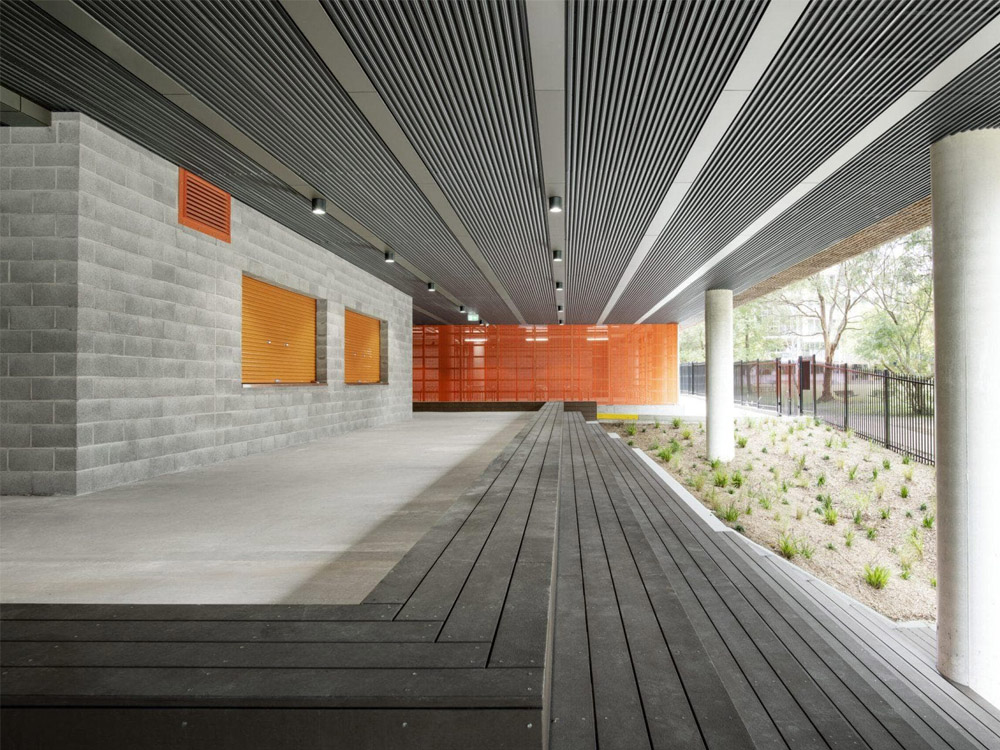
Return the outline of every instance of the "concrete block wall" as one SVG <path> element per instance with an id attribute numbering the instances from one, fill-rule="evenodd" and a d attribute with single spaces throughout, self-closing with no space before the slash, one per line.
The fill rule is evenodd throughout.
<path id="1" fill-rule="evenodd" d="M 79 132 L 75 413 L 76 422 L 75 491 L 83 493 L 351 430 L 408 418 L 411 414 L 411 298 L 235 200 L 232 209 L 232 243 L 226 243 L 177 224 L 178 168 L 83 115 L 58 115 L 54 128 L 73 122 Z M 326 359 L 326 385 L 243 387 L 241 380 L 241 277 L 243 272 L 326 301 L 326 346 L 318 354 Z M 386 320 L 389 333 L 389 379 L 386 385 L 344 385 L 343 380 L 343 322 L 345 306 Z"/>
<path id="2" fill-rule="evenodd" d="M 0 492 L 7 494 L 73 494 L 76 490 L 76 397 L 78 177 L 79 171 L 79 123 L 72 119 L 64 119 L 47 128 L 0 128 Z"/>

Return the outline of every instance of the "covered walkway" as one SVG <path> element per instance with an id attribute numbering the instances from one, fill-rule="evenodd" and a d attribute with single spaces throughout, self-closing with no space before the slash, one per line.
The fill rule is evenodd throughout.
<path id="1" fill-rule="evenodd" d="M 929 633 L 896 628 L 758 549 L 736 534 L 717 531 L 628 447 L 554 402 L 536 413 L 479 478 L 359 605 L 7 605 L 3 611 L 4 743 L 30 736 L 36 747 L 53 746 L 71 730 L 80 747 L 105 747 L 144 739 L 145 746 L 296 747 L 319 743 L 430 748 L 637 748 L 698 747 L 721 748 L 1000 748 L 1000 716 L 981 699 L 955 687 L 935 673 Z"/>

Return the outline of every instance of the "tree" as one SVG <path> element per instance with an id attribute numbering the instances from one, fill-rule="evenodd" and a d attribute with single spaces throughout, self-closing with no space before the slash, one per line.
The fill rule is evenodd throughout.
<path id="1" fill-rule="evenodd" d="M 930 230 L 923 229 L 874 251 L 873 277 L 869 300 L 874 308 L 864 317 L 859 353 L 883 368 L 914 377 L 930 377 L 933 373 L 934 359 L 933 318 L 932 247 Z"/>
<path id="2" fill-rule="evenodd" d="M 871 267 L 873 262 L 869 253 L 848 260 L 833 268 L 819 273 L 787 287 L 776 295 L 778 300 L 796 312 L 801 317 L 815 321 L 823 340 L 825 367 L 823 371 L 823 388 L 820 400 L 828 401 L 833 399 L 831 377 L 835 354 L 845 331 L 852 329 L 859 316 L 858 305 L 864 301 L 872 285 Z"/>
<path id="3" fill-rule="evenodd" d="M 687 327 L 681 330 L 679 346 L 679 356 L 681 362 L 705 362 L 705 327 L 703 322 L 692 326 Z"/>

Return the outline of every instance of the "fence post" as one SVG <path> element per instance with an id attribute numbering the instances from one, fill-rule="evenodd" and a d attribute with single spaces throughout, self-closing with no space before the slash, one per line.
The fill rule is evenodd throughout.
<path id="1" fill-rule="evenodd" d="M 742 406 L 745 403 L 744 396 L 744 364 L 742 360 L 740 360 L 739 365 L 740 394 L 740 402 Z"/>
<path id="2" fill-rule="evenodd" d="M 883 397 L 884 419 L 884 436 L 885 446 L 891 449 L 890 430 L 891 421 L 890 418 L 890 406 L 889 383 L 889 373 L 888 369 L 883 369 Z"/>
<path id="3" fill-rule="evenodd" d="M 845 362 L 843 366 L 845 384 L 844 382 L 844 431 L 848 430 L 849 426 L 849 373 L 848 366 Z"/>
<path id="4" fill-rule="evenodd" d="M 776 410 L 778 414 L 782 414 L 781 401 L 781 365 L 780 358 L 775 358 L 775 365 L 776 387 Z"/>
<path id="5" fill-rule="evenodd" d="M 755 395 L 756 397 L 755 404 L 759 409 L 760 403 L 760 361 L 758 358 L 756 361 L 756 369 L 755 373 L 756 385 Z"/>
<path id="6" fill-rule="evenodd" d="M 811 370 L 812 384 L 812 392 L 814 412 L 814 418 L 818 416 L 817 397 L 816 391 L 817 383 L 816 360 L 816 356 L 814 353 L 812 356 Z"/>
<path id="7" fill-rule="evenodd" d="M 798 358 L 797 371 L 797 381 L 799 397 L 799 416 L 803 415 L 804 411 L 802 383 L 802 364 L 803 360 L 801 354 Z"/>

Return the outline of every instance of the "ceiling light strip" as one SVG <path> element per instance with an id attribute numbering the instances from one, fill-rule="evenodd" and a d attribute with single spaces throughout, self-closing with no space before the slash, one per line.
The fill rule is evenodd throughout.
<path id="1" fill-rule="evenodd" d="M 382 253 L 390 250 L 387 244 L 338 206 L 326 198 L 282 162 L 214 110 L 195 97 L 173 78 L 115 34 L 82 8 L 69 0 L 34 0 L 36 5 L 83 39 L 116 62 L 224 140 L 232 145 L 309 201 L 325 198 L 327 214 Z M 417 268 L 397 256 L 397 264 L 422 281 L 429 282 L 429 277 Z M 439 288 L 437 292 L 457 304 L 459 299 Z"/>
<path id="2" fill-rule="evenodd" d="M 548 230 L 549 247 L 561 253 L 554 260 L 563 260 L 562 252 L 565 248 L 566 215 L 563 204 L 566 187 L 566 3 L 548 0 L 528 0 L 526 7 L 538 136 L 542 165 L 542 177 L 549 210 L 545 212 Z M 552 270 L 554 281 L 564 282 L 572 257 L 569 261 Z M 553 202 L 558 203 L 558 210 L 553 210 Z"/>
<path id="3" fill-rule="evenodd" d="M 984 27 L 856 134 L 828 159 L 766 211 L 640 318 L 636 322 L 644 322 L 717 264 L 736 251 L 757 233 L 780 216 L 802 198 L 835 173 L 914 111 L 919 106 L 1000 43 L 1000 16 Z"/>
<path id="4" fill-rule="evenodd" d="M 408 174 L 487 280 L 520 323 L 526 322 L 510 295 L 478 247 L 465 225 L 409 140 L 319 0 L 282 0 L 282 6 L 333 76 L 350 96 L 389 150 Z"/>
<path id="5" fill-rule="evenodd" d="M 682 163 L 659 208 L 650 223 L 599 318 L 598 323 L 604 323 L 677 210 L 685 196 L 718 145 L 807 6 L 809 0 L 773 0 L 766 10 Z"/>

